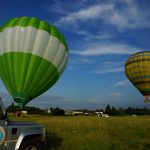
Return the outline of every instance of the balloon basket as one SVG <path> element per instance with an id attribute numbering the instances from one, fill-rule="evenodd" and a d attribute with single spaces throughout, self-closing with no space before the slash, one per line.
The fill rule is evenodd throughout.
<path id="1" fill-rule="evenodd" d="M 148 96 L 144 96 L 144 103 L 149 103 L 149 94 Z"/>

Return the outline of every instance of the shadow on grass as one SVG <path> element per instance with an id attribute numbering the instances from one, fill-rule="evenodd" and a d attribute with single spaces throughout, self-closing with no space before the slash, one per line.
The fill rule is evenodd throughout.
<path id="1" fill-rule="evenodd" d="M 44 150 L 54 150 L 55 148 L 59 148 L 60 147 L 63 140 L 63 138 L 57 136 L 56 134 L 52 133 L 46 133 L 45 145 Z"/>

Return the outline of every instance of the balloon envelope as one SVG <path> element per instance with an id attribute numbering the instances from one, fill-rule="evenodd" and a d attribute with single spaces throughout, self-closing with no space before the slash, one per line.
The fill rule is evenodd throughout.
<path id="1" fill-rule="evenodd" d="M 146 99 L 145 99 L 147 102 L 147 96 L 149 96 L 150 94 L 150 52 L 141 52 L 139 53 L 134 54 L 126 61 L 125 68 L 125 72 L 128 78 L 133 84 L 141 93 Z"/>
<path id="2" fill-rule="evenodd" d="M 67 63 L 68 55 L 68 51 L 66 42 L 63 36 L 56 28 L 45 21 L 42 21 L 36 18 L 20 17 L 22 18 L 14 18 L 9 21 L 0 28 L 0 75 L 3 82 L 10 93 L 14 99 L 19 105 L 22 109 L 29 101 L 38 96 L 47 90 L 57 81 L 64 70 Z"/>

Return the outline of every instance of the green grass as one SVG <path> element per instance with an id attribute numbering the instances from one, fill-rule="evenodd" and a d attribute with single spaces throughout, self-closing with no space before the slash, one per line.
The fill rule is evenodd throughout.
<path id="1" fill-rule="evenodd" d="M 130 117 L 117 117 L 103 118 L 99 118 L 96 116 L 89 117 L 89 116 L 62 117 L 42 116 L 34 116 L 26 115 L 28 116 L 23 116 L 19 118 L 11 117 L 11 119 L 16 120 L 28 121 L 37 122 L 46 126 L 46 140 L 47 146 L 46 144 L 45 150 L 150 150 L 150 116 Z"/>

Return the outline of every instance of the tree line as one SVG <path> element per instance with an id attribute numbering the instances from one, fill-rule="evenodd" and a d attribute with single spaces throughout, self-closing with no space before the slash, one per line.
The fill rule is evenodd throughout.
<path id="1" fill-rule="evenodd" d="M 150 115 L 150 109 L 146 108 L 136 108 L 132 107 L 124 108 L 118 108 L 112 107 L 108 104 L 106 107 L 104 112 L 110 115 L 114 116 L 129 115 Z"/>
<path id="2" fill-rule="evenodd" d="M 27 106 L 25 107 L 24 107 L 23 111 L 27 111 L 28 114 L 37 114 L 41 115 L 48 114 L 48 109 L 45 109 L 45 110 L 35 107 L 31 107 Z M 49 108 L 50 112 L 49 115 L 57 116 L 61 116 L 65 115 L 65 111 L 64 110 L 59 108 L 60 107 L 52 108 L 53 107 Z M 18 112 L 22 112 L 22 110 L 18 107 L 20 106 L 15 106 L 13 102 L 9 107 L 8 105 L 7 112 L 15 113 Z"/>
<path id="3" fill-rule="evenodd" d="M 99 111 L 100 112 L 106 113 L 107 114 L 111 116 L 116 116 L 133 115 L 150 115 L 150 109 L 148 108 L 135 108 L 131 107 L 125 108 L 116 108 L 112 106 L 112 107 L 108 104 L 105 109 L 87 110 L 89 109 L 79 110 L 85 113 L 94 114 L 94 113 Z M 44 110 L 39 108 L 33 107 L 26 107 L 22 110 L 27 111 L 28 114 L 38 114 L 43 115 L 45 114 L 55 116 L 61 116 L 65 115 L 65 110 L 62 109 L 58 107 L 54 108 L 50 107 L 51 108 Z M 18 112 L 16 111 L 21 111 L 19 107 L 14 105 L 14 103 L 12 103 L 9 107 L 8 105 L 7 111 L 13 113 Z M 49 113 L 48 111 L 49 110 Z"/>

